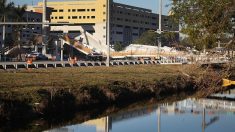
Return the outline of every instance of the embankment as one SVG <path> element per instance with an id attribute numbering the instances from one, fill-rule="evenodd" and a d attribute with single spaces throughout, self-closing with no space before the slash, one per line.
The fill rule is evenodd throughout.
<path id="1" fill-rule="evenodd" d="M 46 118 L 62 116 L 68 112 L 72 113 L 76 111 L 84 111 L 94 109 L 94 108 L 105 107 L 115 104 L 117 105 L 139 101 L 145 99 L 155 98 L 160 100 L 178 93 L 183 93 L 190 95 L 198 93 L 198 96 L 205 96 L 215 92 L 223 90 L 221 86 L 221 73 L 210 70 L 206 72 L 199 68 L 192 69 L 192 66 L 134 66 L 130 67 L 100 68 L 76 69 L 71 70 L 65 69 L 55 70 L 55 69 L 40 71 L 24 71 L 4 73 L 0 73 L 0 75 L 5 81 L 0 83 L 1 88 L 0 93 L 0 124 L 4 125 L 7 121 L 14 122 L 24 122 L 39 118 Z M 204 95 L 199 91 L 203 91 Z M 87 76 L 88 73 L 91 76 Z"/>

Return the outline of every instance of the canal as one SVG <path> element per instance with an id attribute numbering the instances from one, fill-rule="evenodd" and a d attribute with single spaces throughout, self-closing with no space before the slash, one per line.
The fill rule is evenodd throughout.
<path id="1" fill-rule="evenodd" d="M 116 132 L 223 132 L 234 132 L 235 128 L 235 90 L 231 91 L 213 95 L 208 98 L 194 99 L 196 98 L 190 98 L 178 101 L 168 102 L 168 101 L 156 104 L 146 105 L 141 104 L 141 106 L 134 107 L 130 106 L 128 109 L 122 110 L 106 115 L 93 118 L 80 123 L 76 123 L 68 125 L 64 125 L 45 130 L 51 132 Z"/>

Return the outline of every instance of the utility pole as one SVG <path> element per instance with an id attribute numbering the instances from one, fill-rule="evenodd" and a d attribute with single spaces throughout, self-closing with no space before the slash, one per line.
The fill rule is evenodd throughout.
<path id="1" fill-rule="evenodd" d="M 161 41 L 162 27 L 162 0 L 159 0 L 159 32 L 158 45 L 158 56 L 160 59 L 160 55 Z"/>
<path id="2" fill-rule="evenodd" d="M 106 66 L 109 67 L 110 65 L 110 0 L 107 0 L 107 4 L 106 8 L 107 6 L 106 10 L 107 14 L 106 12 L 107 15 L 106 20 L 106 28 L 107 26 L 106 31 L 106 38 L 107 52 Z"/>
<path id="3" fill-rule="evenodd" d="M 45 54 L 46 54 L 46 50 L 47 48 L 46 49 L 47 46 L 45 38 L 46 36 L 46 25 L 44 23 L 48 22 L 46 20 L 46 12 L 47 4 L 47 0 L 43 0 L 43 7 L 42 22 L 43 22 L 42 27 L 42 47 L 43 45 L 42 53 Z"/>
<path id="4" fill-rule="evenodd" d="M 1 49 L 2 50 L 1 53 L 0 58 L 0 62 L 2 59 L 2 55 L 5 56 L 5 39 L 6 29 L 6 25 L 3 25 L 3 29 L 2 40 L 3 38 Z M 6 19 L 5 15 L 4 14 L 3 18 L 4 16 L 3 21 L 5 24 Z"/>

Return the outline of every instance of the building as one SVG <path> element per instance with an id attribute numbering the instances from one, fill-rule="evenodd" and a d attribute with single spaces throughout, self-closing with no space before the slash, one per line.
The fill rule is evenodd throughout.
<path id="1" fill-rule="evenodd" d="M 23 25 L 20 30 L 20 39 L 23 45 L 27 43 L 29 43 L 29 41 L 33 36 L 37 34 L 41 34 L 42 32 L 42 26 L 40 25 Z M 35 12 L 31 11 L 26 11 L 23 16 L 23 19 L 27 22 L 42 22 L 42 14 L 40 13 Z M 6 25 L 5 40 L 8 41 L 11 39 L 17 39 L 13 37 L 17 36 L 16 35 L 16 30 L 15 26 L 17 25 Z M 3 32 L 3 26 L 0 26 L 0 36 L 2 36 Z M 3 41 L 3 37 L 0 37 L 0 47 L 2 47 Z M 12 46 L 13 44 L 14 43 L 10 44 Z"/>
<path id="2" fill-rule="evenodd" d="M 107 15 L 107 0 L 79 0 L 75 1 L 51 2 L 47 2 L 47 6 L 50 8 L 53 8 L 50 18 L 50 22 L 66 23 L 62 26 L 51 26 L 51 34 L 57 34 L 68 33 L 72 37 L 78 36 L 82 32 L 86 31 L 93 35 L 93 37 L 99 40 L 102 44 L 106 44 L 107 38 Z M 151 12 L 151 10 L 123 4 L 112 2 L 114 1 L 110 0 L 110 36 L 109 40 L 111 45 L 118 43 L 125 45 L 132 43 L 136 39 L 140 37 L 142 33 L 148 30 L 157 30 L 159 23 L 159 18 L 158 20 L 159 15 Z M 170 20 L 168 16 L 162 15 L 162 30 L 178 31 L 178 25 L 173 24 Z M 39 2 L 37 6 L 42 7 L 44 3 Z M 74 24 L 69 26 L 67 23 Z"/>
<path id="3" fill-rule="evenodd" d="M 42 26 L 40 25 L 24 25 L 22 28 L 21 37 L 21 41 L 24 43 L 29 43 L 29 41 L 34 37 L 32 36 L 39 35 L 42 33 Z M 29 22 L 42 22 L 42 14 L 37 12 L 30 11 L 26 11 L 23 16 L 26 21 Z"/>
<path id="4" fill-rule="evenodd" d="M 157 30 L 159 27 L 159 14 L 152 13 L 152 10 L 136 7 L 118 3 L 114 3 L 112 4 L 111 13 L 111 38 L 110 42 L 113 44 L 117 43 L 126 44 L 124 45 L 130 44 L 135 40 L 139 38 L 142 34 L 144 32 L 148 30 Z M 171 22 L 168 16 L 166 16 L 162 15 L 162 30 L 169 31 L 177 31 L 179 30 L 178 26 Z"/>

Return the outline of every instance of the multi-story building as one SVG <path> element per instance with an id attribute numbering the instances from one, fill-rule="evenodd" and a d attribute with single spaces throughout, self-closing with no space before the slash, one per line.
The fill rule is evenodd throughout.
<path id="1" fill-rule="evenodd" d="M 21 37 L 21 41 L 24 43 L 28 43 L 32 37 L 36 35 L 40 35 L 42 32 L 42 26 L 40 25 L 24 25 L 22 28 Z M 23 16 L 26 21 L 29 22 L 42 22 L 42 14 L 37 12 L 30 11 L 26 11 Z"/>
<path id="2" fill-rule="evenodd" d="M 21 40 L 23 44 L 28 43 L 31 38 L 36 34 L 41 34 L 42 32 L 42 26 L 40 25 L 23 25 L 21 28 L 20 36 L 20 40 Z M 28 22 L 42 22 L 42 14 L 40 13 L 35 12 L 31 11 L 26 11 L 23 16 L 23 19 Z M 16 30 L 15 26 L 17 25 L 6 25 L 5 39 L 7 40 L 10 39 L 17 39 L 13 37 L 16 35 Z M 0 36 L 2 36 L 3 32 L 3 28 L 4 27 L 0 26 Z M 3 37 L 0 37 L 0 47 L 2 47 L 3 41 Z M 11 45 L 13 45 L 12 43 Z"/>
<path id="3" fill-rule="evenodd" d="M 152 11 L 148 9 L 141 8 L 127 5 L 118 3 L 113 3 L 111 9 L 111 36 L 110 40 L 112 44 L 118 43 L 125 44 L 129 44 L 133 42 L 133 40 L 135 40 L 139 38 L 142 34 L 144 32 L 148 30 L 157 30 L 159 27 L 159 14 L 152 13 Z M 177 31 L 179 30 L 177 25 L 172 22 L 169 17 L 170 16 L 166 16 L 162 15 L 162 30 L 171 31 Z"/>
<path id="4" fill-rule="evenodd" d="M 148 30 L 157 30 L 158 28 L 159 15 L 151 12 L 151 10 L 132 6 L 127 5 L 113 2 L 114 1 L 110 0 L 110 5 L 107 5 L 107 0 L 79 0 L 75 1 L 51 2 L 47 2 L 47 7 L 53 8 L 52 13 L 50 17 L 51 22 L 65 23 L 63 26 L 51 26 L 51 33 L 68 33 L 73 36 L 78 36 L 81 32 L 85 31 L 90 33 L 96 38 L 103 44 L 106 44 L 107 40 L 107 32 L 110 32 L 109 40 L 111 44 L 119 43 L 124 44 L 130 44 L 136 39 L 140 37 L 142 33 Z M 178 25 L 174 25 L 170 20 L 168 16 L 162 15 L 162 30 L 171 30 L 178 31 Z M 110 6 L 110 29 L 111 30 L 107 31 L 107 6 Z M 37 7 L 42 7 L 44 3 L 39 2 Z M 66 25 L 67 22 L 74 25 Z"/>

